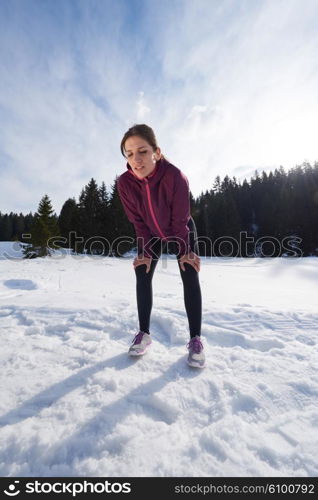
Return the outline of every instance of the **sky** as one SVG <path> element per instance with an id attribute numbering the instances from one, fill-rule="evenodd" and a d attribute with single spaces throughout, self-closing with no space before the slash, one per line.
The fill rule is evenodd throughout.
<path id="1" fill-rule="evenodd" d="M 42 196 L 47 193 L 57 214 L 70 196 L 77 199 L 82 189 L 92 178 L 110 188 L 116 177 L 126 170 L 126 163 L 120 152 L 120 142 L 127 129 L 135 123 L 146 123 L 154 129 L 160 147 L 167 158 L 187 175 L 194 197 L 212 187 L 216 176 L 234 176 L 239 180 L 250 179 L 256 170 L 273 170 L 282 165 L 287 170 L 305 161 L 318 162 L 318 142 L 315 134 L 318 129 L 318 1 L 312 0 L 139 0 L 0 0 L 0 212 L 35 212 Z"/>

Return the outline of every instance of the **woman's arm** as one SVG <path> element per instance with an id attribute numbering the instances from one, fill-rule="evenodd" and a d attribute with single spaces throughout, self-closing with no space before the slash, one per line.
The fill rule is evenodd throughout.
<path id="1" fill-rule="evenodd" d="M 190 217 L 190 197 L 188 179 L 180 170 L 178 175 L 175 178 L 175 182 L 172 201 L 171 224 L 174 238 L 179 246 L 180 253 L 185 254 L 190 251 L 189 238 L 189 229 L 187 225 Z"/>
<path id="2" fill-rule="evenodd" d="M 137 238 L 138 248 L 138 254 L 142 254 L 146 257 L 150 258 L 153 256 L 146 250 L 146 246 L 150 241 L 152 237 L 149 229 L 140 216 L 137 212 L 134 204 L 129 197 L 128 192 L 122 184 L 118 178 L 117 187 L 120 198 L 126 214 L 129 220 L 134 226 Z"/>
<path id="3" fill-rule="evenodd" d="M 173 235 L 179 246 L 179 250 L 181 255 L 179 262 L 182 271 L 185 271 L 184 263 L 190 264 L 198 273 L 200 270 L 200 258 L 191 249 L 189 239 L 189 229 L 187 224 L 190 217 L 190 196 L 188 178 L 180 171 L 180 174 L 176 177 L 175 184 L 172 207 L 172 217 L 171 222 L 173 230 Z"/>

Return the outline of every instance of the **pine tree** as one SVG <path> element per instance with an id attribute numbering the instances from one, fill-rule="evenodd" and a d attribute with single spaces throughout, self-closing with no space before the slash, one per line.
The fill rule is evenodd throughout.
<path id="1" fill-rule="evenodd" d="M 110 242 L 111 223 L 112 215 L 111 217 L 110 202 L 110 195 L 107 190 L 106 186 L 103 181 L 99 190 L 100 204 L 98 216 L 100 231 L 101 236 Z M 105 248 L 104 253 L 108 254 L 110 248 Z"/>
<path id="2" fill-rule="evenodd" d="M 67 248 L 71 248 L 75 251 L 74 241 L 71 237 L 71 233 L 77 231 L 78 221 L 78 209 L 76 201 L 74 198 L 70 198 L 63 204 L 58 221 L 61 236 L 67 240 L 67 243 L 63 246 Z"/>
<path id="3" fill-rule="evenodd" d="M 37 213 L 35 214 L 35 218 L 31 228 L 31 243 L 25 247 L 24 256 L 28 258 L 40 256 L 40 257 L 52 255 L 49 246 L 49 239 L 55 236 L 58 236 L 59 231 L 58 229 L 57 218 L 53 210 L 51 202 L 48 195 L 44 195 L 39 204 Z"/>
<path id="4" fill-rule="evenodd" d="M 211 239 L 212 239 L 214 219 L 215 196 L 213 190 L 207 191 L 204 193 L 202 192 L 198 198 L 195 203 L 195 215 L 194 220 L 195 220 L 198 237 L 199 240 L 198 247 L 199 254 L 205 256 L 212 256 L 212 244 Z"/>
<path id="5" fill-rule="evenodd" d="M 251 193 L 251 188 L 249 184 L 245 178 L 243 182 L 238 191 L 238 203 L 237 203 L 241 221 L 241 231 L 247 232 L 248 237 L 255 233 L 255 229 L 252 224 L 253 222 L 253 207 Z"/>
<path id="6" fill-rule="evenodd" d="M 9 215 L 6 214 L 2 216 L 1 217 L 0 232 L 2 241 L 10 241 L 12 236 L 12 221 Z"/>
<path id="7" fill-rule="evenodd" d="M 20 215 L 16 214 L 15 215 L 13 223 L 13 236 L 15 240 L 21 240 L 22 235 L 24 231 L 24 217 L 22 213 L 18 214 Z"/>
<path id="8" fill-rule="evenodd" d="M 133 224 L 130 223 L 125 213 L 120 199 L 119 194 L 117 187 L 117 176 L 114 182 L 111 187 L 109 207 L 110 207 L 111 219 L 112 222 L 109 229 L 110 230 L 109 234 L 110 240 L 112 244 L 112 256 L 120 256 L 131 249 L 132 249 L 133 245 L 132 243 L 129 243 L 129 239 L 134 239 L 135 234 Z M 119 238 L 125 239 L 127 236 L 127 242 L 122 243 L 119 245 L 114 244 L 115 240 L 119 242 Z"/>
<path id="9" fill-rule="evenodd" d="M 83 244 L 79 246 L 78 250 L 90 253 L 100 253 L 102 252 L 100 244 L 97 249 L 93 242 L 98 240 L 101 234 L 100 219 L 101 202 L 99 188 L 94 178 L 91 178 L 90 182 L 83 189 L 79 198 L 78 209 L 78 227 L 79 235 L 83 240 Z"/>

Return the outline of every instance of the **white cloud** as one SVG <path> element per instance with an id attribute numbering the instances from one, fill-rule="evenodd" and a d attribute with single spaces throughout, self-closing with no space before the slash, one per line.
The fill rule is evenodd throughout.
<path id="1" fill-rule="evenodd" d="M 183 2 L 184 11 L 178 21 L 179 29 L 173 29 L 173 25 L 168 23 L 165 37 L 159 39 L 157 50 L 163 54 L 163 68 L 170 81 L 175 83 L 179 91 L 174 91 L 172 82 L 169 92 L 158 98 L 157 108 L 167 111 L 158 120 L 163 141 L 168 151 L 168 156 L 186 170 L 194 193 L 197 194 L 218 175 L 233 175 L 237 166 L 250 165 L 249 170 L 275 168 L 282 164 L 288 168 L 307 159 L 313 161 L 318 158 L 315 131 L 318 127 L 318 74 L 316 64 L 316 50 L 318 37 L 313 20 L 318 15 L 318 4 L 312 1 L 304 3 L 292 1 L 242 2 L 239 10 L 229 15 L 228 5 L 234 7 L 237 3 L 228 2 L 216 3 L 199 2 L 201 9 L 197 9 L 197 3 Z"/>
<path id="2" fill-rule="evenodd" d="M 119 147 L 122 132 L 118 124 L 129 109 L 129 60 L 125 60 L 115 42 L 100 33 L 94 33 L 95 18 L 87 17 L 85 27 L 78 25 L 76 48 L 72 45 L 59 46 L 58 40 L 51 53 L 45 55 L 43 61 L 37 61 L 36 55 L 42 52 L 38 45 L 33 45 L 27 34 L 13 32 L 6 40 L 11 53 L 11 59 L 3 60 L 1 71 L 3 90 L 0 96 L 0 104 L 5 111 L 5 128 L 1 137 L 1 151 L 10 161 L 10 169 L 2 167 L 6 176 L 1 183 L 1 211 L 35 210 L 42 195 L 47 192 L 52 199 L 55 210 L 59 212 L 64 201 L 71 196 L 78 197 L 83 186 L 93 177 L 110 185 L 122 166 Z M 75 57 L 75 51 L 80 55 Z"/>
<path id="3" fill-rule="evenodd" d="M 137 100 L 137 119 L 140 120 L 144 120 L 149 114 L 151 110 L 149 106 L 148 107 L 145 101 L 144 92 L 140 91 L 139 94 L 139 96 Z"/>
<path id="4" fill-rule="evenodd" d="M 58 33 L 35 24 L 36 28 L 32 33 L 34 16 L 35 8 L 16 16 L 0 34 L 4 53 L 0 69 L 0 119 L 5 126 L 0 138 L 0 154 L 9 161 L 0 166 L 1 179 L 0 194 L 2 211 L 35 210 L 42 195 L 48 192 L 57 211 L 69 196 L 78 196 L 82 187 L 93 177 L 109 185 L 126 167 L 118 149 L 123 133 L 135 122 L 145 122 L 153 127 L 164 154 L 188 175 L 192 192 L 197 195 L 211 185 L 215 177 L 277 167 L 282 164 L 287 168 L 306 160 L 318 160 L 315 132 L 318 127 L 318 73 L 316 62 L 318 35 L 315 24 L 318 12 L 318 4 L 313 0 L 226 1 L 222 2 L 208 0 L 162 2 L 160 10 L 154 2 L 143 2 L 143 10 L 127 15 L 125 2 L 109 2 L 103 3 L 91 1 L 77 3 L 76 17 L 68 8 L 71 4 L 63 3 L 62 27 Z M 45 22 L 51 21 L 47 12 Z"/>

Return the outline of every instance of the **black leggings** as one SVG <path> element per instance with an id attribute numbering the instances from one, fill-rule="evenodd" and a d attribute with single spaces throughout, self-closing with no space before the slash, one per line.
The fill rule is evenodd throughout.
<path id="1" fill-rule="evenodd" d="M 177 244 L 169 243 L 168 246 L 169 253 L 171 252 L 177 255 L 179 269 L 183 284 L 185 309 L 187 314 L 191 338 L 201 334 L 202 308 L 202 303 L 201 290 L 199 281 L 198 272 L 189 264 L 184 264 L 185 271 L 181 270 L 179 259 L 181 256 L 178 252 Z M 162 244 L 161 240 L 158 240 L 152 248 L 155 253 L 156 257 L 152 259 L 150 269 L 146 274 L 146 265 L 140 265 L 135 268 L 136 280 L 136 287 L 137 303 L 140 331 L 149 333 L 150 321 L 153 300 L 152 285 L 152 281 L 153 275 L 161 254 L 163 250 L 167 248 L 166 244 Z M 193 251 L 195 246 L 195 227 L 192 217 L 188 224 L 190 231 L 194 231 L 190 235 L 190 246 Z"/>

